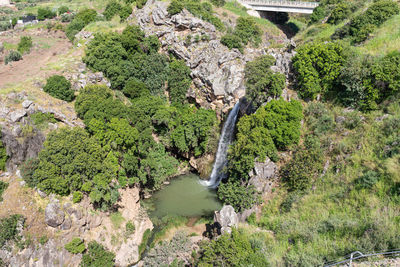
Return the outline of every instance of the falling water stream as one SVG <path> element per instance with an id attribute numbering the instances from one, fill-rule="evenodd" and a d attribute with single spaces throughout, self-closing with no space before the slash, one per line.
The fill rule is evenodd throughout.
<path id="1" fill-rule="evenodd" d="M 239 110 L 240 106 L 240 101 L 238 101 L 230 112 L 226 121 L 223 128 L 219 142 L 215 161 L 212 172 L 208 181 L 202 181 L 202 184 L 207 186 L 211 188 L 215 188 L 219 185 L 220 181 L 226 177 L 226 173 L 224 173 L 224 169 L 227 164 L 227 154 L 229 146 L 233 139 L 234 131 Z"/>

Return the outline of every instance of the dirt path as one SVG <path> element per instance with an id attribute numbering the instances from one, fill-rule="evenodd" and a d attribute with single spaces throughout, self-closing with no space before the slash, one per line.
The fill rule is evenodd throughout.
<path id="1" fill-rule="evenodd" d="M 0 89 L 2 89 L 25 81 L 29 79 L 38 78 L 43 78 L 55 72 L 54 70 L 46 70 L 47 64 L 56 63 L 64 58 L 72 46 L 70 42 L 65 37 L 55 36 L 51 36 L 43 34 L 44 36 L 37 37 L 40 38 L 51 43 L 50 47 L 36 47 L 28 54 L 23 56 L 23 60 L 7 64 L 9 65 L 0 64 Z M 0 37 L 0 42 L 17 43 L 20 35 L 8 37 Z M 31 34 L 22 34 L 26 36 Z M 35 38 L 34 40 L 34 46 L 35 44 Z"/>

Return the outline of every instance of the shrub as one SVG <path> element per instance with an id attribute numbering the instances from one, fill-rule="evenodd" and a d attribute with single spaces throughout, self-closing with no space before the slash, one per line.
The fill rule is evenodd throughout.
<path id="1" fill-rule="evenodd" d="M 174 59 L 169 65 L 168 86 L 169 96 L 171 103 L 176 104 L 183 104 L 186 99 L 186 95 L 190 86 L 191 82 L 190 74 L 191 72 L 190 68 L 187 66 L 183 60 L 176 60 Z"/>
<path id="2" fill-rule="evenodd" d="M 324 93 L 332 89 L 333 85 L 346 61 L 347 56 L 345 53 L 345 48 L 339 43 L 328 43 L 314 42 L 303 45 L 299 48 L 296 55 L 293 59 L 293 66 L 295 70 L 297 79 L 297 84 L 300 95 L 304 98 L 314 99 L 319 94 Z"/>
<path id="3" fill-rule="evenodd" d="M 181 1 L 176 0 L 172 0 L 167 9 L 168 12 L 170 16 L 180 13 L 183 10 L 184 6 Z"/>
<path id="4" fill-rule="evenodd" d="M 4 146 L 2 141 L 0 139 L 0 170 L 4 171 L 6 167 L 6 164 L 8 157 L 6 150 L 6 147 Z"/>
<path id="5" fill-rule="evenodd" d="M 225 204 L 233 206 L 236 212 L 240 212 L 244 210 L 252 207 L 260 201 L 259 197 L 256 190 L 255 191 L 254 186 L 250 186 L 246 187 L 245 185 L 241 184 L 237 181 L 233 182 L 229 181 L 226 183 L 221 183 L 218 189 L 217 194 L 219 199 Z"/>
<path id="6" fill-rule="evenodd" d="M 219 7 L 221 7 L 225 5 L 225 0 L 211 0 L 211 3 L 216 6 Z"/>
<path id="7" fill-rule="evenodd" d="M 59 15 L 63 15 L 62 14 L 70 12 L 70 9 L 66 6 L 62 6 L 58 8 L 58 11 Z"/>
<path id="8" fill-rule="evenodd" d="M 17 51 L 13 50 L 11 50 L 8 55 L 5 56 L 5 63 L 6 65 L 11 62 L 16 61 L 18 61 L 22 59 L 22 55 Z"/>
<path id="9" fill-rule="evenodd" d="M 67 27 L 65 32 L 70 41 L 74 40 L 76 34 L 81 31 L 84 27 L 90 23 L 95 21 L 97 17 L 97 13 L 95 10 L 91 9 L 84 9 L 79 12 L 76 15 L 72 21 Z"/>
<path id="10" fill-rule="evenodd" d="M 19 41 L 17 50 L 22 54 L 29 53 L 32 47 L 32 38 L 27 36 L 22 36 L 20 39 L 20 43 Z"/>
<path id="11" fill-rule="evenodd" d="M 30 118 L 34 125 L 40 129 L 43 129 L 47 127 L 48 125 L 48 123 L 56 123 L 57 121 L 54 116 L 53 114 L 49 113 L 35 112 L 34 114 L 30 115 Z"/>
<path id="12" fill-rule="evenodd" d="M 102 266 L 103 267 L 112 267 L 114 266 L 115 254 L 106 250 L 102 245 L 94 241 L 91 241 L 88 245 L 87 251 L 83 254 L 81 263 L 82 267 Z"/>
<path id="13" fill-rule="evenodd" d="M 71 242 L 70 242 L 65 245 L 65 249 L 69 252 L 73 254 L 79 254 L 84 252 L 86 248 L 84 243 L 83 240 L 77 237 L 73 238 Z"/>
<path id="14" fill-rule="evenodd" d="M 47 82 L 43 89 L 44 91 L 54 97 L 65 101 L 70 102 L 74 99 L 74 92 L 71 88 L 71 83 L 63 76 L 57 75 L 53 75 L 47 79 Z"/>
<path id="15" fill-rule="evenodd" d="M 337 24 L 348 17 L 350 13 L 351 12 L 350 7 L 347 3 L 340 3 L 334 8 L 328 20 L 328 23 L 335 24 Z"/>
<path id="16" fill-rule="evenodd" d="M 373 63 L 372 69 L 372 73 L 375 79 L 375 86 L 380 90 L 380 94 L 381 98 L 387 97 L 395 94 L 400 91 L 400 51 L 394 51 L 377 60 L 374 65 Z"/>
<path id="17" fill-rule="evenodd" d="M 378 173 L 374 171 L 367 171 L 361 176 L 355 180 L 355 185 L 357 189 L 369 189 L 371 188 L 379 181 L 380 177 L 379 173 Z"/>
<path id="18" fill-rule="evenodd" d="M 223 36 L 222 37 L 220 41 L 221 43 L 230 49 L 235 48 L 237 48 L 242 54 L 243 52 L 243 46 L 241 38 L 239 36 L 232 34 L 227 34 Z"/>
<path id="19" fill-rule="evenodd" d="M 135 229 L 135 225 L 130 221 L 126 223 L 125 228 L 125 236 L 128 237 L 132 235 L 133 233 L 134 235 Z"/>
<path id="20" fill-rule="evenodd" d="M 107 20 L 111 20 L 114 16 L 118 14 L 122 7 L 117 1 L 111 1 L 106 5 L 105 12 L 104 10 L 103 14 Z"/>
<path id="21" fill-rule="evenodd" d="M 3 248 L 7 241 L 16 241 L 18 238 L 19 231 L 18 231 L 17 227 L 19 223 L 24 222 L 24 218 L 20 215 L 11 215 L 11 216 L 4 218 L 0 219 L 0 248 Z"/>
<path id="22" fill-rule="evenodd" d="M 313 181 L 322 170 L 323 168 L 323 158 L 322 151 L 318 148 L 311 148 L 307 149 L 303 148 L 299 148 L 294 155 L 292 160 L 285 165 L 281 170 L 282 179 L 286 184 L 289 191 L 302 191 L 308 189 Z"/>
<path id="23" fill-rule="evenodd" d="M 37 15 L 37 19 L 40 20 L 51 19 L 55 17 L 56 17 L 56 13 L 52 12 L 49 8 L 39 8 L 37 12 L 38 12 Z"/>
<path id="24" fill-rule="evenodd" d="M 123 5 L 125 6 L 122 6 L 118 13 L 120 17 L 121 22 L 125 21 L 132 13 L 133 12 L 132 7 L 128 5 Z"/>
<path id="25" fill-rule="evenodd" d="M 148 0 L 136 0 L 136 5 L 138 9 L 140 9 L 144 7 L 146 5 L 147 1 Z"/>
<path id="26" fill-rule="evenodd" d="M 314 9 L 312 15 L 311 13 L 310 19 L 311 23 L 315 23 L 320 21 L 324 18 L 326 13 L 325 6 L 321 5 L 320 5 Z"/>
<path id="27" fill-rule="evenodd" d="M 6 189 L 7 189 L 9 184 L 5 182 L 1 181 L 0 182 L 0 202 L 3 200 L 2 195 Z"/>
<path id="28" fill-rule="evenodd" d="M 78 191 L 76 191 L 73 193 L 73 197 L 72 199 L 73 203 L 78 203 L 82 200 L 83 196 L 82 192 Z"/>
<path id="29" fill-rule="evenodd" d="M 145 83 L 142 82 L 135 78 L 132 78 L 128 80 L 124 87 L 123 92 L 126 96 L 132 99 L 138 98 L 139 97 L 146 96 L 150 95 L 150 92 Z"/>
<path id="30" fill-rule="evenodd" d="M 27 159 L 21 166 L 20 171 L 21 169 L 21 174 L 24 180 L 30 188 L 31 186 L 32 188 L 37 186 L 38 182 L 34 177 L 33 175 L 38 166 L 39 162 L 40 161 L 36 158 L 29 158 L 31 159 Z"/>
<path id="31" fill-rule="evenodd" d="M 236 22 L 236 26 L 234 32 L 234 34 L 238 36 L 241 39 L 243 44 L 246 45 L 250 42 L 257 46 L 261 43 L 261 36 L 262 32 L 255 19 L 251 17 L 239 17 Z"/>
<path id="32" fill-rule="evenodd" d="M 252 102 L 255 109 L 265 102 L 266 102 L 269 97 L 276 97 L 281 95 L 282 91 L 286 84 L 286 79 L 284 75 L 280 73 L 273 73 L 270 68 L 275 62 L 275 59 L 269 55 L 264 55 L 266 56 L 261 56 L 252 61 L 247 62 L 245 68 L 245 75 L 246 93 Z"/>

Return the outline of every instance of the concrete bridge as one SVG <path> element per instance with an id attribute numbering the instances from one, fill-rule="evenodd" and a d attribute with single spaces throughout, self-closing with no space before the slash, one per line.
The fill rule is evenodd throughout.
<path id="1" fill-rule="evenodd" d="M 297 13 L 312 14 L 314 9 L 320 4 L 317 2 L 307 2 L 291 1 L 269 0 L 240 0 L 239 2 L 245 6 L 250 8 L 256 11 L 263 11 L 280 12 Z"/>

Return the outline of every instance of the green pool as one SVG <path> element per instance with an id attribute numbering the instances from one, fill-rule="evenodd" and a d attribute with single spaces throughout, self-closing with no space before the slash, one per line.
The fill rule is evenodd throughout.
<path id="1" fill-rule="evenodd" d="M 189 217 L 194 217 L 212 214 L 216 210 L 220 210 L 222 206 L 216 195 L 216 191 L 200 184 L 200 181 L 198 176 L 194 174 L 187 174 L 172 179 L 169 185 L 167 185 L 162 189 L 154 194 L 151 198 L 144 200 L 144 204 L 150 211 L 150 217 L 154 216 L 160 218 L 166 215 L 175 215 Z"/>

